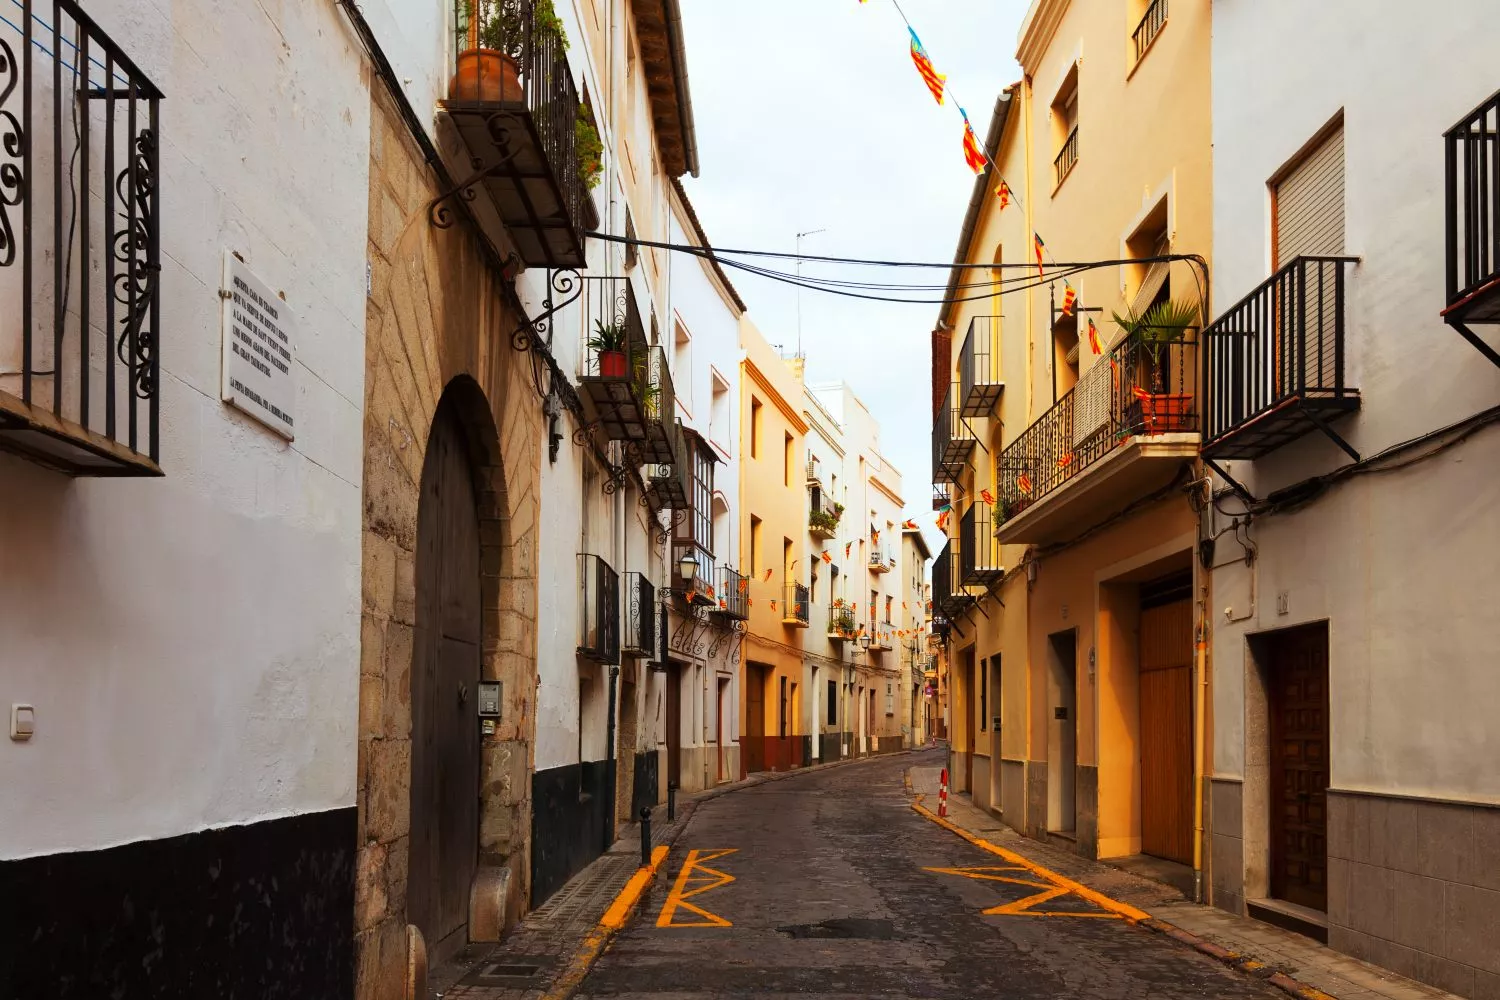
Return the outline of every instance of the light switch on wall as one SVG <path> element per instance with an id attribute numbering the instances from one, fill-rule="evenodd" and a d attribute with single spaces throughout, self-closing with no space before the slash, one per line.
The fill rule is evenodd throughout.
<path id="1" fill-rule="evenodd" d="M 10 720 L 10 738 L 15 741 L 28 741 L 34 733 L 35 717 L 35 711 L 32 705 L 20 703 L 13 703 L 11 707 Z"/>

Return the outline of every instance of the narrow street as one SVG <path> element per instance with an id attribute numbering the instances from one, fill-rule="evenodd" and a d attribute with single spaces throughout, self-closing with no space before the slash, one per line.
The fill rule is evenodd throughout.
<path id="1" fill-rule="evenodd" d="M 1275 997 L 1283 994 L 1194 952 L 1125 922 L 1072 894 L 1022 904 L 1045 890 L 1037 879 L 913 813 L 902 780 L 907 767 L 942 763 L 939 751 L 833 768 L 747 789 L 700 804 L 634 919 L 584 982 L 578 997 L 660 997 L 809 996 L 836 997 Z M 1021 902 L 1014 913 L 985 915 L 984 910 Z M 682 876 L 695 850 L 699 864 Z M 967 870 L 968 876 L 933 870 Z"/>

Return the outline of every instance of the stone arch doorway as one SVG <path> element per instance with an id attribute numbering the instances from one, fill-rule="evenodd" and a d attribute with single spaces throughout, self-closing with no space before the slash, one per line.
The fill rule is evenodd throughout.
<path id="1" fill-rule="evenodd" d="M 408 920 L 421 931 L 431 964 L 439 963 L 467 944 L 470 896 L 479 858 L 481 731 L 475 702 L 482 669 L 483 635 L 480 532 L 475 478 L 459 406 L 446 392 L 433 419 L 419 486 L 415 566 L 415 612 L 411 681 L 412 725 Z"/>

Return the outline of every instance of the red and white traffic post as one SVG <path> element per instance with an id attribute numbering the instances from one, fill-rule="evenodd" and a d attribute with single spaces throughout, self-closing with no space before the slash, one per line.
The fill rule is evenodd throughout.
<path id="1" fill-rule="evenodd" d="M 948 771 L 944 767 L 941 772 L 940 781 L 938 812 L 939 817 L 947 818 L 948 784 Z"/>

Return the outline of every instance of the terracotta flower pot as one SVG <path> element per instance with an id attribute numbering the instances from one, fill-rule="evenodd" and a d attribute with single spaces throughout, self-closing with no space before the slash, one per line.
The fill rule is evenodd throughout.
<path id="1" fill-rule="evenodd" d="M 1141 403 L 1145 434 L 1154 434 L 1184 432 L 1192 429 L 1192 394 L 1163 394 L 1147 394 L 1141 398 Z"/>
<path id="2" fill-rule="evenodd" d="M 455 73 L 450 82 L 449 100 L 494 103 L 523 101 L 524 95 L 519 79 L 519 66 L 510 55 L 496 50 L 476 48 L 458 54 Z"/>
<path id="3" fill-rule="evenodd" d="M 622 378 L 627 375 L 628 367 L 626 361 L 626 354 L 622 351 L 600 351 L 598 355 L 600 376 L 606 378 Z"/>

